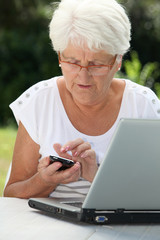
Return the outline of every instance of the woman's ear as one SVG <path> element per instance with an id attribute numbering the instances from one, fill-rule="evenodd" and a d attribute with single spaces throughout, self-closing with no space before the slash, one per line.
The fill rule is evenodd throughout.
<path id="1" fill-rule="evenodd" d="M 117 55 L 116 60 L 118 64 L 117 70 L 118 72 L 121 68 L 122 62 L 122 55 Z"/>

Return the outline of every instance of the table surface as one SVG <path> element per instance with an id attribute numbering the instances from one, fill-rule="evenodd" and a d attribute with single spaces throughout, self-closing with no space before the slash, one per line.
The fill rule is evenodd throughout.
<path id="1" fill-rule="evenodd" d="M 124 224 L 118 225 L 110 225 L 98 226 L 89 224 L 81 223 L 72 223 L 65 220 L 55 218 L 42 213 L 39 211 L 33 209 L 28 206 L 28 200 L 19 199 L 13 198 L 5 198 L 1 197 L 0 200 L 0 240 L 31 240 L 35 239 L 40 240 L 49 239 L 70 240 L 74 239 L 79 240 L 103 240 L 101 239 L 110 240 L 134 240 L 160 240 L 160 224 L 136 225 L 128 225 Z"/>

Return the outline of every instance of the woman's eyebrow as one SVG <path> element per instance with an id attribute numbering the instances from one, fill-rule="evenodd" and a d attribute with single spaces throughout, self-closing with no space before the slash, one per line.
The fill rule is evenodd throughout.
<path id="1" fill-rule="evenodd" d="M 103 59 L 98 59 L 96 58 L 87 62 L 100 62 L 102 64 L 106 63 L 105 62 L 105 60 Z M 70 56 L 71 57 L 67 57 L 63 54 L 65 53 L 61 53 L 63 57 L 63 58 L 73 60 L 77 60 L 75 61 L 80 62 L 80 60 L 79 60 L 74 57 Z"/>
<path id="2" fill-rule="evenodd" d="M 62 55 L 65 59 L 77 60 L 78 61 L 80 61 L 75 58 L 76 57 L 68 57 L 64 56 L 63 52 Z"/>

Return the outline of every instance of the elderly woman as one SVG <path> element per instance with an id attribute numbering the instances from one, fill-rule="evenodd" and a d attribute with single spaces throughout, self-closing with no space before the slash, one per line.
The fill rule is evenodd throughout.
<path id="1" fill-rule="evenodd" d="M 130 22 L 122 6 L 114 0 L 62 0 L 55 11 L 50 26 L 50 36 L 54 50 L 58 53 L 59 62 L 63 75 L 44 81 L 38 83 L 30 88 L 24 93 L 14 102 L 10 106 L 19 125 L 14 151 L 12 164 L 12 168 L 9 180 L 4 192 L 4 196 L 24 198 L 35 197 L 80 197 L 86 194 L 102 160 L 105 152 L 108 146 L 118 123 L 121 118 L 149 118 L 151 119 L 160 118 L 160 102 L 153 92 L 149 89 L 141 86 L 128 80 L 113 78 L 120 67 L 123 55 L 127 52 L 130 46 Z M 49 155 L 56 155 L 71 159 L 75 162 L 74 166 L 66 170 L 58 171 L 62 164 L 58 162 L 50 164 Z"/>

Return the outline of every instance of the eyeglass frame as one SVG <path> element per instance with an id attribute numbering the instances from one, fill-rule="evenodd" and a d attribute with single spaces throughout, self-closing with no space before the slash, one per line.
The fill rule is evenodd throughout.
<path id="1" fill-rule="evenodd" d="M 107 64 L 109 65 L 96 65 L 82 66 L 80 64 L 70 63 L 71 62 L 61 60 L 60 53 L 59 51 L 58 54 L 59 66 L 61 66 L 61 63 L 66 63 L 71 65 L 80 67 L 79 73 L 82 69 L 83 68 L 87 69 L 88 73 L 89 71 L 88 72 L 89 67 L 93 67 L 91 68 L 96 67 L 109 67 L 109 70 L 111 70 L 114 64 L 113 65 L 109 64 L 111 65 Z"/>

